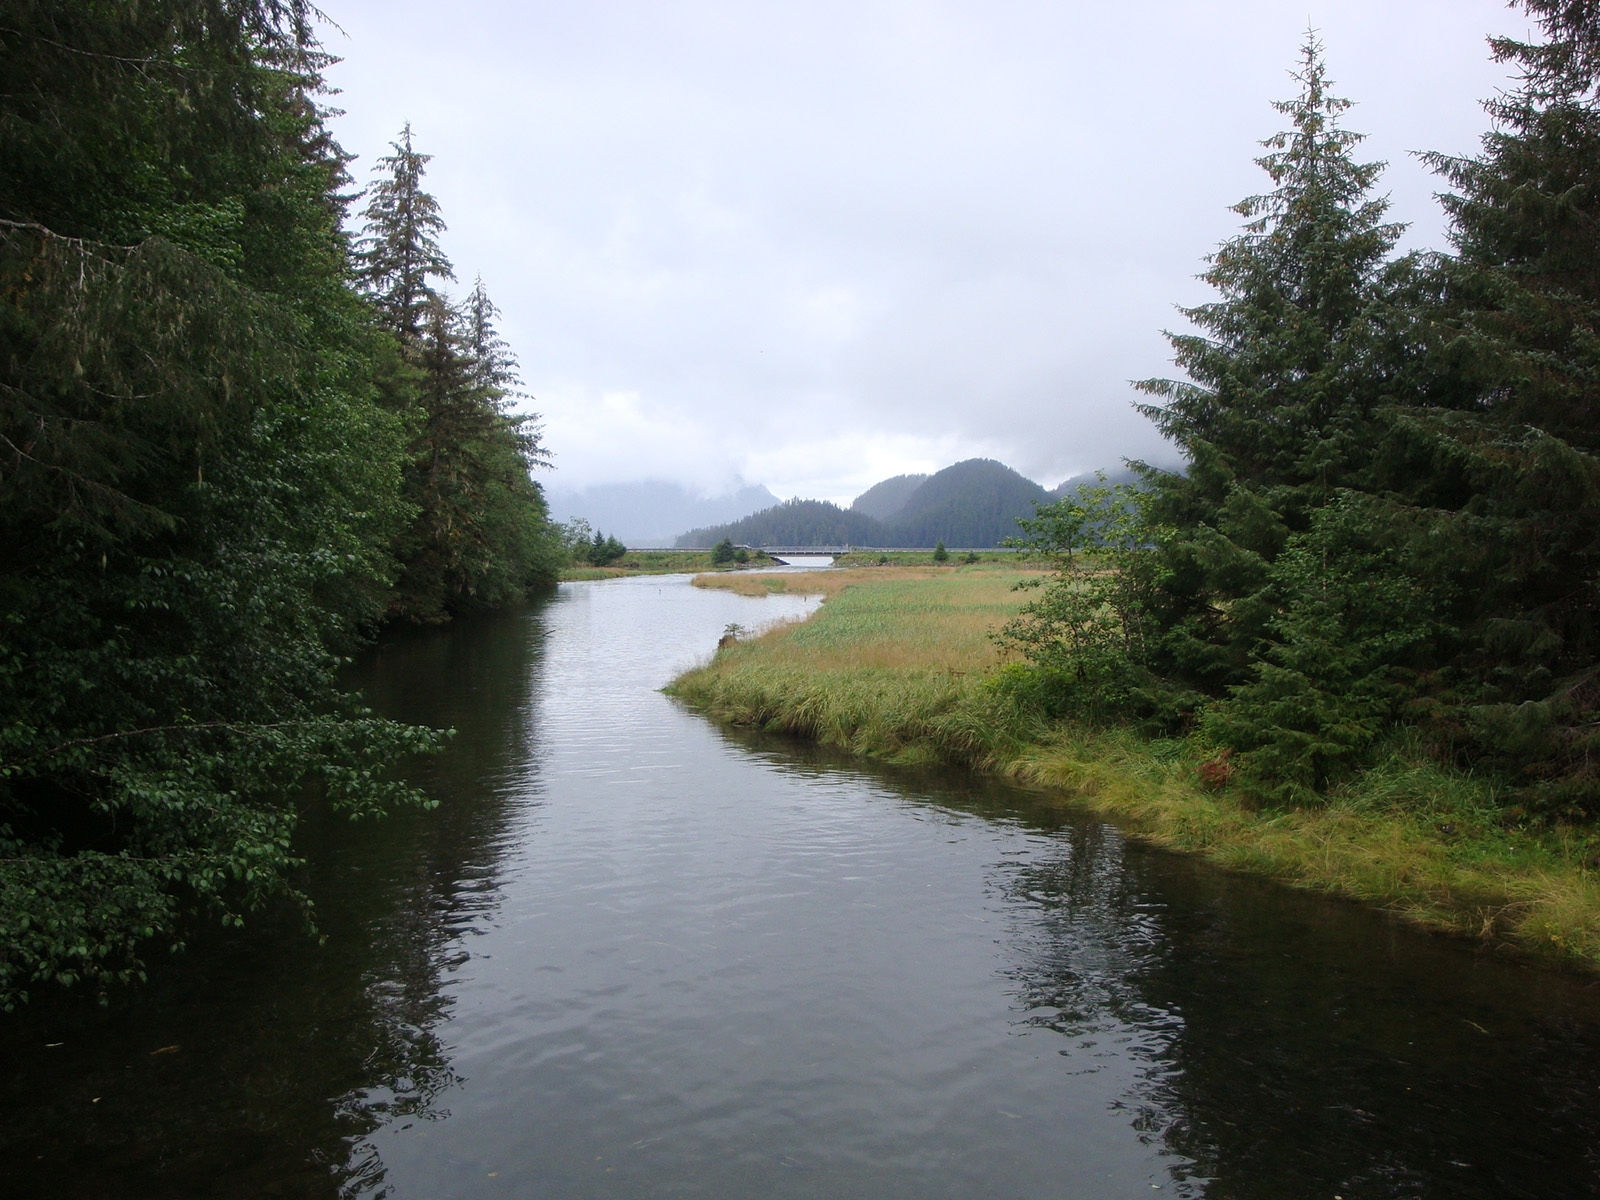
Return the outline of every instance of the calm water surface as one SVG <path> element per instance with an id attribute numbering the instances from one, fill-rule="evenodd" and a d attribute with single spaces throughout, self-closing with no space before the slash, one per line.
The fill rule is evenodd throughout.
<path id="1" fill-rule="evenodd" d="M 709 650 L 728 622 L 750 626 L 803 613 L 809 602 L 701 591 L 676 576 L 575 584 L 521 612 L 393 641 L 363 663 L 358 681 L 385 713 L 459 729 L 452 751 L 417 768 L 441 806 L 370 826 L 311 819 L 303 845 L 326 945 L 273 926 L 198 949 L 113 1015 L 56 1005 L 0 1027 L 0 1192 L 9 1197 L 756 1197 L 877 1197 L 1540 1198 L 1600 1196 L 1600 991 L 1591 982 L 1524 968 L 1343 906 L 1238 879 L 1128 842 L 1116 828 L 964 774 L 876 771 L 803 745 L 724 733 L 659 694 L 658 687 Z"/>

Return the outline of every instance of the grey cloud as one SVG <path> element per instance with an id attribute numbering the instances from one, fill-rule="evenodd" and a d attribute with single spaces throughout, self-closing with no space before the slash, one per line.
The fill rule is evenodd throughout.
<path id="1" fill-rule="evenodd" d="M 1033 2 L 590 3 L 458 3 L 445 22 L 432 2 L 352 0 L 329 8 L 351 38 L 330 40 L 347 115 L 336 126 L 361 176 L 406 118 L 434 159 L 428 178 L 452 227 L 446 244 L 464 278 L 482 272 L 547 423 L 564 487 L 652 477 L 712 490 L 732 472 L 790 494 L 846 500 L 878 479 L 984 453 L 1046 482 L 1121 458 L 1162 453 L 1127 380 L 1172 372 L 1160 329 L 1182 323 L 1173 306 L 1207 298 L 1195 278 L 1205 253 L 1238 227 L 1227 206 L 1266 183 L 1250 159 L 1281 120 L 1269 103 L 1284 96 L 1307 14 L 1275 0 L 1161 0 L 1135 7 Z M 1317 19 L 1340 90 L 1359 102 L 1346 124 L 1369 134 L 1370 157 L 1389 159 L 1395 218 L 1415 223 L 1412 245 L 1442 244 L 1433 180 L 1406 152 L 1423 147 L 1470 153 L 1486 123 L 1477 103 L 1502 81 L 1481 40 L 1512 19 L 1498 0 L 1346 0 Z"/>

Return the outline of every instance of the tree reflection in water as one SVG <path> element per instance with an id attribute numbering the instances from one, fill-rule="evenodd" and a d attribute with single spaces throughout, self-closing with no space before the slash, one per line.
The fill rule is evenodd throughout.
<path id="1" fill-rule="evenodd" d="M 326 942 L 317 948 L 292 921 L 257 919 L 235 938 L 197 930 L 189 953 L 128 1003 L 103 1012 L 90 1002 L 43 1004 L 6 1024 L 0 1046 L 0 1197 L 32 1197 L 291 1197 L 382 1194 L 385 1171 L 369 1139 L 384 1124 L 445 1118 L 449 1093 L 461 1084 L 440 1032 L 451 1011 L 450 977 L 468 961 L 466 942 L 495 919 L 495 880 L 515 828 L 535 818 L 538 784 L 527 694 L 542 646 L 526 609 L 455 630 L 450 638 L 404 637 L 380 651 L 379 660 L 407 659 L 404 692 L 374 695 L 375 704 L 394 714 L 461 729 L 460 747 L 419 767 L 427 787 L 452 803 L 357 826 L 312 805 L 299 830 L 296 850 L 309 860 L 305 884 Z M 429 687 L 429 682 L 468 669 L 476 675 L 471 689 Z"/>
<path id="2" fill-rule="evenodd" d="M 1285 1195 L 1493 1200 L 1600 1194 L 1600 1113 L 1590 1101 L 1600 1083 L 1600 1050 L 1591 983 L 1502 962 L 1457 943 L 1418 935 L 1369 912 L 1208 869 L 1193 862 L 1128 843 L 1115 829 L 1086 820 L 1058 828 L 1046 853 L 995 865 L 996 884 L 1011 906 L 1010 970 L 1022 1026 L 1060 1034 L 1069 1070 L 1094 1070 L 1102 1053 L 1143 1060 L 1140 1082 L 1121 1100 L 1135 1129 L 1170 1152 L 1175 1194 L 1221 1200 L 1277 1200 Z"/>

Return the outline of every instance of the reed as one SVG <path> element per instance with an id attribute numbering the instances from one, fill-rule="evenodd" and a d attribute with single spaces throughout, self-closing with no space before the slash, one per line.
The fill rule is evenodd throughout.
<path id="1" fill-rule="evenodd" d="M 1600 969 L 1600 831 L 1588 828 L 1506 828 L 1491 784 L 1431 761 L 1414 745 L 1398 738 L 1374 766 L 1312 809 L 1263 810 L 1232 789 L 1206 787 L 1197 771 L 1204 754 L 1181 740 L 1151 740 L 1126 729 L 1097 729 L 1046 721 L 999 683 L 1004 658 L 989 636 L 1023 601 L 1011 587 L 1022 574 L 1014 566 L 1006 570 L 870 568 L 778 576 L 787 591 L 821 591 L 829 598 L 812 618 L 730 646 L 668 689 L 719 720 L 804 736 L 864 755 L 895 762 L 957 764 L 987 771 L 1113 819 L 1147 841 L 1203 857 L 1217 865 L 1374 905 L 1408 922 L 1592 971 Z M 762 576 L 722 575 L 699 585 L 768 589 Z"/>

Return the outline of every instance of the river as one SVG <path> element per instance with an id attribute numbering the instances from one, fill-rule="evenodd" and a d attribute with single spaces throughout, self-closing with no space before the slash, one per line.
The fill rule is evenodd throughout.
<path id="1" fill-rule="evenodd" d="M 0 1193 L 7 1197 L 383 1197 L 398 1200 L 615 1197 L 1106 1198 L 1166 1196 L 1225 1200 L 1600 1197 L 1600 987 L 1590 980 L 1522 966 L 1466 944 L 1421 935 L 1365 910 L 1232 876 L 1128 840 L 1114 825 L 965 773 L 880 770 L 800 743 L 721 730 L 659 693 L 661 685 L 711 649 L 728 623 L 751 627 L 804 614 L 811 601 L 691 589 L 684 576 L 577 583 L 515 612 L 391 640 L 361 662 L 353 679 L 385 714 L 457 728 L 452 749 L 416 769 L 439 807 L 357 826 L 312 813 L 301 833 L 324 944 L 272 920 L 199 946 L 110 1013 L 54 1002 L 0 1025 Z"/>

